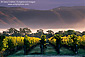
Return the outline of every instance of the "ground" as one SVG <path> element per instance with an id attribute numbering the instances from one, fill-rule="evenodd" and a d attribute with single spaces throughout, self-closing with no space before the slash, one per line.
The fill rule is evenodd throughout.
<path id="1" fill-rule="evenodd" d="M 40 54 L 40 46 L 39 45 L 33 49 L 32 50 L 28 55 L 24 55 L 24 50 L 23 49 L 11 55 L 7 56 L 8 57 L 83 57 L 81 56 L 85 57 L 85 49 L 80 49 L 78 50 L 78 54 L 76 55 L 73 53 L 74 52 L 63 47 L 60 49 L 60 54 L 57 54 L 57 53 L 53 47 L 51 45 L 47 45 L 47 47 L 45 51 L 45 54 Z"/>

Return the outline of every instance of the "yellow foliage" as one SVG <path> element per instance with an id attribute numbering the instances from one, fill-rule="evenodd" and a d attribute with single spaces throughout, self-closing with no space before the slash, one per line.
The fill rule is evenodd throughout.
<path id="1" fill-rule="evenodd" d="M 70 36 L 72 35 L 69 35 L 66 37 L 67 36 L 61 37 L 62 41 L 62 44 L 65 44 L 70 46 L 73 45 L 73 41 L 74 43 L 73 38 L 72 40 Z M 85 36 L 84 34 L 81 38 L 81 36 L 77 36 L 77 40 L 78 40 L 76 44 L 80 45 L 81 44 L 85 46 Z M 56 42 L 56 40 L 51 38 L 54 38 L 52 37 L 48 39 L 51 43 L 55 44 Z M 75 39 L 75 38 L 74 37 L 74 39 Z M 52 40 L 51 41 L 51 39 L 52 39 Z"/>
<path id="2" fill-rule="evenodd" d="M 6 51 L 4 50 L 8 48 L 8 40 L 11 40 L 14 45 L 15 46 L 19 45 L 17 46 L 23 46 L 24 44 L 24 37 L 16 37 L 8 36 L 10 37 L 6 36 L 4 40 L 3 38 L 3 49 L 1 50 Z M 27 40 L 29 41 L 31 45 L 29 46 L 32 46 L 37 43 L 38 43 L 40 39 L 35 37 L 28 37 Z"/>

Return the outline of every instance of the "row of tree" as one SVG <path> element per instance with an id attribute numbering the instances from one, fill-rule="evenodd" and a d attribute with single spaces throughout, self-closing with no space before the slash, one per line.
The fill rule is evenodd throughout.
<path id="1" fill-rule="evenodd" d="M 3 31 L 3 33 L 0 33 L 0 35 L 9 36 L 22 36 L 27 35 L 33 37 L 33 36 L 36 37 L 40 37 L 42 35 L 46 35 L 48 39 L 50 37 L 51 37 L 55 34 L 60 34 L 61 36 L 65 36 L 73 34 L 79 36 L 85 35 L 85 31 L 81 32 L 72 30 L 63 31 L 59 31 L 55 33 L 51 30 L 45 31 L 49 33 L 44 33 L 43 29 L 36 30 L 38 31 L 36 33 L 32 33 L 32 31 L 30 29 L 26 28 L 21 28 L 18 30 L 14 28 L 9 28 L 11 29 L 7 29 L 7 31 Z"/>

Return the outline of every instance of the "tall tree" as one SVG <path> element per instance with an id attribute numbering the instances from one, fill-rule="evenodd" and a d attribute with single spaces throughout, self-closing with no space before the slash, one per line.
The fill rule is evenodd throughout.
<path id="1" fill-rule="evenodd" d="M 9 30 L 9 33 L 17 33 L 18 31 L 18 30 L 14 28 L 7 29 Z"/>
<path id="2" fill-rule="evenodd" d="M 48 32 L 47 37 L 48 38 L 52 37 L 54 34 L 55 33 L 51 30 L 49 30 L 45 32 Z"/>
<path id="3" fill-rule="evenodd" d="M 53 34 L 55 33 L 51 30 L 49 30 L 45 32 L 48 32 L 48 34 Z"/>
<path id="4" fill-rule="evenodd" d="M 37 30 L 36 36 L 41 37 L 41 35 L 45 34 L 44 33 L 42 29 L 38 29 L 40 30 Z"/>

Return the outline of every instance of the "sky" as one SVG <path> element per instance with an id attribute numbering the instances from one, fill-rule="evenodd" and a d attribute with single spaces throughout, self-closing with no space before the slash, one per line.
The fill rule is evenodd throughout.
<path id="1" fill-rule="evenodd" d="M 51 9 L 62 6 L 85 6 L 85 0 L 0 0 L 1 1 L 34 1 L 36 2 L 32 4 L 31 2 L 29 5 L 25 6 L 14 6 L 13 5 L 11 6 L 6 5 L 8 4 L 0 3 L 0 6 L 13 7 L 22 7 L 32 9 L 45 10 Z"/>

